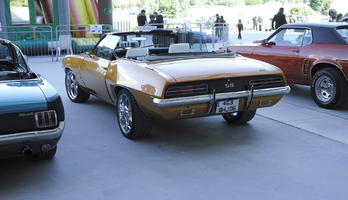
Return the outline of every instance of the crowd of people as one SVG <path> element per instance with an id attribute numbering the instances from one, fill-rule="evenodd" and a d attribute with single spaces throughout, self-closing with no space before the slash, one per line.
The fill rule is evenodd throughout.
<path id="1" fill-rule="evenodd" d="M 223 39 L 224 29 L 225 28 L 227 27 L 227 24 L 223 16 L 221 16 L 218 14 L 216 14 L 215 17 L 214 25 L 215 29 L 215 36 L 220 40 L 222 40 Z"/>
<path id="2" fill-rule="evenodd" d="M 150 21 L 147 21 L 146 12 L 145 10 L 141 10 L 137 17 L 137 22 L 139 27 L 146 26 L 155 26 L 160 29 L 164 28 L 164 19 L 162 15 L 157 12 L 156 11 L 149 15 L 149 17 Z"/>
<path id="3" fill-rule="evenodd" d="M 253 30 L 257 30 L 262 31 L 263 20 L 261 16 L 255 16 L 255 18 L 254 16 L 252 20 L 253 22 Z"/>

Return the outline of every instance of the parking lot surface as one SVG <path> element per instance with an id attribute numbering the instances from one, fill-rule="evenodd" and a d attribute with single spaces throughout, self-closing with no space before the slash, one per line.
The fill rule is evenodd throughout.
<path id="1" fill-rule="evenodd" d="M 152 136 L 144 140 L 132 141 L 124 138 L 118 129 L 115 107 L 93 97 L 87 103 L 79 104 L 70 102 L 65 92 L 64 83 L 64 73 L 60 62 L 52 62 L 50 57 L 29 58 L 31 68 L 45 77 L 60 93 L 64 102 L 66 114 L 66 128 L 58 147 L 57 156 L 51 161 L 32 161 L 22 158 L 0 159 L 0 199 L 119 199 L 220 199 L 278 199 L 286 199 L 347 200 L 348 170 L 348 107 L 338 110 L 328 110 L 317 107 L 311 98 L 308 86 L 292 85 L 292 92 L 274 107 L 257 110 L 257 115 L 249 124 L 241 126 L 230 126 L 219 116 L 173 121 L 156 121 L 152 131 Z"/>

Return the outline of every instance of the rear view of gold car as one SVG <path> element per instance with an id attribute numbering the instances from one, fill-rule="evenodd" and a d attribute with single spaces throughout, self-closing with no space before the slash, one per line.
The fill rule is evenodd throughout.
<path id="1" fill-rule="evenodd" d="M 116 107 L 119 127 L 124 136 L 131 139 L 144 137 L 150 134 L 153 119 L 161 119 L 168 120 L 218 115 L 222 115 L 227 122 L 241 124 L 250 121 L 254 116 L 258 108 L 273 106 L 286 94 L 290 92 L 290 88 L 287 84 L 282 71 L 271 65 L 258 61 L 224 52 L 209 52 L 204 49 L 204 44 L 188 43 L 184 40 L 181 33 L 165 30 L 158 30 L 154 31 L 130 32 L 108 34 L 104 36 L 91 52 L 79 55 L 65 57 L 63 62 L 66 73 L 66 88 L 68 96 L 73 102 L 84 102 L 88 100 L 90 93 L 108 102 Z"/>

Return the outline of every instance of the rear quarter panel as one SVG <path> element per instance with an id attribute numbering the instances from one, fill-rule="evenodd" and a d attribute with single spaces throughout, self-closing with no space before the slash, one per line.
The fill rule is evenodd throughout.
<path id="1" fill-rule="evenodd" d="M 313 44 L 305 48 L 304 46 L 302 50 L 301 51 L 301 56 L 302 56 L 309 59 L 310 67 L 310 72 L 311 72 L 320 64 L 329 64 L 336 67 L 338 69 L 343 72 L 344 75 L 347 81 L 348 75 L 348 45 L 323 44 Z M 309 73 L 307 77 L 307 81 L 310 83 L 311 78 Z"/>
<path id="2" fill-rule="evenodd" d="M 106 84 L 113 102 L 116 103 L 117 101 L 117 92 L 120 88 L 124 88 L 128 90 L 132 93 L 140 107 L 142 108 L 144 112 L 148 114 L 159 108 L 154 106 L 152 99 L 155 98 L 164 98 L 164 92 L 168 84 L 175 83 L 175 80 L 169 76 L 165 74 L 161 74 L 158 72 L 148 68 L 146 64 L 130 60 L 120 60 L 118 61 L 113 61 L 110 65 L 107 72 L 106 77 Z"/>

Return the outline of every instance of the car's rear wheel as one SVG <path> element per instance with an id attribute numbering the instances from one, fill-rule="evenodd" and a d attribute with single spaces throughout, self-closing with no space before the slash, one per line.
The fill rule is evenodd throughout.
<path id="1" fill-rule="evenodd" d="M 253 119 L 256 113 L 256 110 L 250 110 L 246 111 L 241 111 L 232 113 L 228 113 L 222 114 L 222 116 L 228 123 L 235 124 L 244 124 Z"/>
<path id="2" fill-rule="evenodd" d="M 79 103 L 86 102 L 89 98 L 90 94 L 84 91 L 78 83 L 76 76 L 71 70 L 69 70 L 66 72 L 65 81 L 65 85 L 67 94 L 70 100 L 74 102 Z"/>
<path id="3" fill-rule="evenodd" d="M 152 125 L 152 119 L 145 114 L 138 105 L 133 95 L 129 91 L 122 89 L 118 92 L 117 105 L 117 116 L 119 127 L 123 135 L 127 138 L 132 139 L 136 139 L 143 138 L 149 135 L 151 131 Z"/>
<path id="4" fill-rule="evenodd" d="M 316 104 L 324 108 L 336 108 L 342 105 L 347 98 L 347 94 L 348 88 L 347 83 L 344 77 L 335 69 L 328 68 L 324 68 L 315 73 L 312 83 L 311 87 L 311 91 L 312 97 Z"/>

